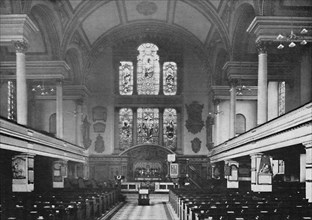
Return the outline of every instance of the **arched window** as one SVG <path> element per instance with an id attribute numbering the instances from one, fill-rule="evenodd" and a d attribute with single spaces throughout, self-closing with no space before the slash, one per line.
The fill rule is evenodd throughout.
<path id="1" fill-rule="evenodd" d="M 50 115 L 49 120 L 49 133 L 54 134 L 55 136 L 56 132 L 56 113 L 54 113 Z"/>
<path id="2" fill-rule="evenodd" d="M 235 132 L 236 136 L 237 135 L 244 133 L 246 130 L 246 119 L 244 115 L 240 114 L 236 114 Z"/>
<path id="3" fill-rule="evenodd" d="M 178 104 L 172 103 L 172 96 L 177 95 L 178 88 L 177 71 L 178 68 L 176 62 L 170 61 L 166 61 L 162 64 L 159 63 L 159 57 L 157 53 L 159 49 L 154 43 L 143 43 L 138 48 L 137 63 L 130 61 L 136 59 L 133 57 L 126 57 L 127 61 L 119 61 L 119 77 L 118 86 L 120 96 L 117 96 L 118 110 L 118 129 L 118 143 L 119 141 L 118 152 L 123 151 L 135 145 L 142 144 L 155 144 L 164 146 L 174 151 L 177 149 L 177 130 L 178 125 L 177 114 Z M 166 107 L 171 103 L 169 108 Z M 126 99 L 122 96 L 127 96 Z"/>
<path id="4" fill-rule="evenodd" d="M 176 143 L 176 139 L 177 139 L 176 135 L 177 129 L 177 113 L 175 109 L 173 108 L 166 108 L 165 110 L 164 108 L 163 119 L 163 127 L 164 127 L 163 131 L 163 135 L 164 145 L 172 150 L 175 150 L 177 146 Z"/>
<path id="5" fill-rule="evenodd" d="M 151 43 L 143 43 L 138 48 L 139 53 L 137 57 L 137 62 L 136 73 L 134 73 L 134 67 L 132 61 L 120 61 L 119 70 L 119 95 L 133 95 L 134 87 L 134 74 L 136 74 L 136 89 L 138 95 L 159 95 L 160 91 L 160 83 L 162 83 L 163 95 L 169 96 L 177 94 L 177 64 L 174 62 L 164 62 L 162 68 L 162 73 L 160 69 L 159 56 L 157 55 L 158 47 Z M 161 76 L 162 74 L 162 82 L 160 82 Z"/>
<path id="6" fill-rule="evenodd" d="M 138 144 L 148 143 L 152 143 L 157 144 L 159 143 L 159 134 L 158 136 L 159 130 L 159 110 L 156 108 L 138 108 L 137 113 L 137 124 Z"/>
<path id="7" fill-rule="evenodd" d="M 164 95 L 176 95 L 177 89 L 177 67 L 176 63 L 172 62 L 165 62 L 163 65 L 163 89 Z"/>
<path id="8" fill-rule="evenodd" d="M 159 56 L 157 55 L 158 47 L 155 45 L 150 43 L 147 43 L 140 45 L 138 49 L 139 53 L 137 60 L 137 90 L 139 95 L 158 95 L 159 93 L 160 70 L 159 61 Z"/>
<path id="9" fill-rule="evenodd" d="M 119 112 L 119 134 L 120 138 L 119 145 L 120 150 L 124 150 L 132 146 L 133 140 L 133 111 L 129 108 L 121 108 Z"/>
<path id="10" fill-rule="evenodd" d="M 133 64 L 132 62 L 122 61 L 120 62 L 119 71 L 119 91 L 121 95 L 132 95 L 133 93 Z"/>

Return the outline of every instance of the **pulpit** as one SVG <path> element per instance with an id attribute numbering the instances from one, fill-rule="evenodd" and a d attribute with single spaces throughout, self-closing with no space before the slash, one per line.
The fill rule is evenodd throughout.
<path id="1" fill-rule="evenodd" d="M 150 202 L 149 195 L 149 189 L 139 189 L 138 196 L 138 205 L 149 205 L 149 200 Z"/>

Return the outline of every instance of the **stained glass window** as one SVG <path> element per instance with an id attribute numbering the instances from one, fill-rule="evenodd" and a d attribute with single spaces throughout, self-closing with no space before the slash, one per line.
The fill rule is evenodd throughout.
<path id="1" fill-rule="evenodd" d="M 164 95 L 176 95 L 177 89 L 177 67 L 176 63 L 172 62 L 165 62 L 163 65 L 163 91 Z"/>
<path id="2" fill-rule="evenodd" d="M 131 109 L 127 108 L 121 108 L 119 112 L 119 138 L 120 136 L 119 147 L 121 151 L 122 151 L 132 146 L 133 138 L 133 129 L 132 131 L 133 125 L 133 112 Z"/>
<path id="3" fill-rule="evenodd" d="M 285 114 L 285 105 L 286 89 L 285 82 L 283 81 L 284 82 L 279 82 L 279 94 L 278 101 L 279 115 Z"/>
<path id="4" fill-rule="evenodd" d="M 137 126 L 138 144 L 149 143 L 158 144 L 159 142 L 159 110 L 156 108 L 138 108 L 137 113 Z"/>
<path id="5" fill-rule="evenodd" d="M 171 108 L 166 108 L 165 110 L 164 108 L 163 119 L 163 135 L 164 145 L 173 151 L 176 150 L 177 144 L 177 135 L 176 137 L 177 131 L 177 113 L 175 109 Z"/>
<path id="6" fill-rule="evenodd" d="M 159 56 L 157 55 L 158 47 L 155 45 L 150 43 L 147 43 L 140 45 L 138 49 L 139 53 L 139 54 L 137 58 L 137 90 L 139 95 L 158 95 L 159 93 L 160 71 L 159 60 Z"/>
<path id="7" fill-rule="evenodd" d="M 15 86 L 14 82 L 9 80 L 8 83 L 8 114 L 8 119 L 15 120 L 16 120 L 16 99 Z"/>
<path id="8" fill-rule="evenodd" d="M 121 95 L 132 95 L 133 91 L 133 66 L 132 62 L 125 61 L 121 61 L 120 63 L 119 70 L 119 90 Z"/>

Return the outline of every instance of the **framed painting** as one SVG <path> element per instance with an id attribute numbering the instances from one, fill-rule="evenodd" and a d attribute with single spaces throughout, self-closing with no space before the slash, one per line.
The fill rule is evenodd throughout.
<path id="1" fill-rule="evenodd" d="M 179 172 L 179 168 L 178 163 L 171 163 L 170 166 L 170 177 L 173 178 L 178 178 Z"/>

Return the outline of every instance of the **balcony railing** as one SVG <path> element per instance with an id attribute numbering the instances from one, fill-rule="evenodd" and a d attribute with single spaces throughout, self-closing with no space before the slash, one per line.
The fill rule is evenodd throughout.
<path id="1" fill-rule="evenodd" d="M 303 143 L 312 139 L 311 128 L 312 130 L 312 103 L 310 102 L 292 111 L 278 117 L 254 128 L 246 132 L 223 143 L 213 147 L 212 151 L 210 151 L 208 156 L 210 156 L 211 162 L 215 162 L 232 158 L 249 155 L 253 153 L 257 153 L 275 149 L 293 145 Z"/>
<path id="2" fill-rule="evenodd" d="M 0 118 L 0 149 L 3 149 L 26 153 L 51 157 L 60 159 L 69 160 L 80 162 L 86 162 L 87 154 L 84 148 L 71 143 L 51 136 L 44 133 L 13 122 L 4 118 Z"/>

